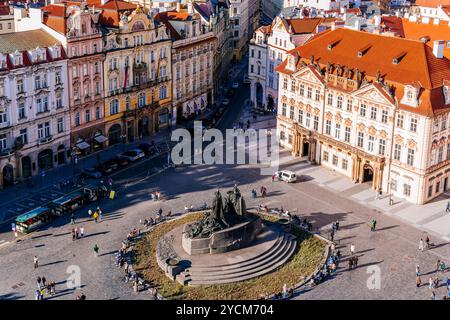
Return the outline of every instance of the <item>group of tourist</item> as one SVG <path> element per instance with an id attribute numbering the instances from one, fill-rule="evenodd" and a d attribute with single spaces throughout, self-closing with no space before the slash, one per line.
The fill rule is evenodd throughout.
<path id="1" fill-rule="evenodd" d="M 84 227 L 81 226 L 79 229 L 78 227 L 72 228 L 71 234 L 72 232 L 72 240 L 74 241 L 80 238 L 84 237 Z"/>
<path id="2" fill-rule="evenodd" d="M 425 243 L 422 237 L 419 241 L 419 244 L 418 249 L 423 252 L 425 249 L 429 250 L 432 244 L 431 245 L 430 240 L 428 236 L 428 234 L 425 239 Z"/>
<path id="3" fill-rule="evenodd" d="M 56 292 L 56 285 L 54 281 L 50 281 L 48 282 L 44 276 L 42 277 L 38 276 L 37 281 L 37 289 L 35 295 L 35 299 L 38 300 L 44 300 L 45 293 L 46 294 L 50 296 L 54 296 Z"/>
<path id="4" fill-rule="evenodd" d="M 103 213 L 99 206 L 98 206 L 96 210 L 93 213 L 92 210 L 88 210 L 88 214 L 90 218 L 92 215 L 92 217 L 96 223 L 97 223 L 103 219 Z"/>

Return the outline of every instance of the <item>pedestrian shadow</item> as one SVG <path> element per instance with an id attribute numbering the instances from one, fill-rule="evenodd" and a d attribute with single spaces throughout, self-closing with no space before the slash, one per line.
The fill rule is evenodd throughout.
<path id="1" fill-rule="evenodd" d="M 381 261 L 370 262 L 362 264 L 358 264 L 357 268 L 360 268 L 367 267 L 380 264 L 384 262 L 384 260 L 379 260 Z"/>
<path id="2" fill-rule="evenodd" d="M 40 244 L 38 245 L 33 246 L 36 248 L 45 247 L 45 244 Z"/>
<path id="3" fill-rule="evenodd" d="M 39 267 L 42 267 L 52 265 L 63 263 L 68 261 L 66 260 L 60 260 L 58 261 L 57 261 L 49 263 L 44 264 L 40 264 Z"/>
<path id="4" fill-rule="evenodd" d="M 351 239 L 356 237 L 354 236 L 349 236 L 345 237 L 336 239 L 337 241 L 341 241 Z"/>
<path id="5" fill-rule="evenodd" d="M 0 301 L 3 300 L 17 300 L 25 297 L 24 295 L 20 295 L 17 293 L 8 293 L 6 294 L 0 294 Z"/>
<path id="6" fill-rule="evenodd" d="M 441 243 L 436 245 L 430 246 L 430 250 L 442 247 L 447 245 L 450 244 L 449 242 L 444 242 L 446 243 Z"/>
<path id="7" fill-rule="evenodd" d="M 368 252 L 375 250 L 375 248 L 369 248 L 371 249 L 367 249 L 355 252 L 356 255 Z"/>
<path id="8" fill-rule="evenodd" d="M 53 237 L 57 237 L 67 235 L 72 233 L 70 232 L 66 232 L 64 233 L 53 235 Z"/>
<path id="9" fill-rule="evenodd" d="M 117 253 L 117 250 L 114 250 L 112 251 L 100 254 L 99 253 L 99 257 L 109 255 L 116 253 Z"/>
<path id="10" fill-rule="evenodd" d="M 111 231 L 102 231 L 104 232 L 91 233 L 87 235 L 86 234 L 81 238 L 80 239 L 92 237 L 94 236 L 106 234 L 110 232 Z"/>
<path id="11" fill-rule="evenodd" d="M 346 230 L 353 229 L 361 225 L 366 224 L 363 222 L 357 222 L 359 223 L 354 223 L 346 225 L 340 226 L 339 227 L 338 233 L 339 231 L 340 230 Z M 349 214 L 353 212 L 351 212 L 346 213 Z"/>
<path id="12" fill-rule="evenodd" d="M 39 235 L 31 237 L 31 239 L 37 239 L 42 238 L 44 237 L 54 235 L 51 233 L 46 233 L 48 234 Z"/>
<path id="13" fill-rule="evenodd" d="M 381 228 L 377 228 L 375 231 L 375 232 L 379 231 L 383 231 L 395 228 L 400 227 L 400 225 L 392 225 L 394 226 L 390 226 Z"/>

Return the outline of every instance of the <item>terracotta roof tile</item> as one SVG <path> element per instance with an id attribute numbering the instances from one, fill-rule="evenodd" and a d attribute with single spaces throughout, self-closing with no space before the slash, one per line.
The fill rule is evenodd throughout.
<path id="1" fill-rule="evenodd" d="M 436 8 L 440 6 L 441 5 L 450 5 L 450 0 L 416 0 L 415 6 L 427 7 L 431 7 Z"/>

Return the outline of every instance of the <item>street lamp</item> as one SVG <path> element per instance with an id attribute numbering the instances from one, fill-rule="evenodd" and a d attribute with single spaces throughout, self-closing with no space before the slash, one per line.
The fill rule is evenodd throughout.
<path id="1" fill-rule="evenodd" d="M 392 179 L 390 179 L 389 182 L 389 205 L 391 206 L 393 205 L 392 190 Z"/>

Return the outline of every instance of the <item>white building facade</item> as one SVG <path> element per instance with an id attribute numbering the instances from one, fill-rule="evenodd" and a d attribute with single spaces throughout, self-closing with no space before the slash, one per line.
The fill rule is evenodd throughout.
<path id="1" fill-rule="evenodd" d="M 20 39 L 27 39 L 28 47 L 17 47 L 17 51 L 0 49 L 1 72 L 0 77 L 0 101 L 1 106 L 0 121 L 0 169 L 2 173 L 0 180 L 2 186 L 13 184 L 16 180 L 26 178 L 57 166 L 65 164 L 70 147 L 70 120 L 68 99 L 67 62 L 62 45 L 40 30 L 4 35 L 0 35 L 0 44 L 13 46 Z"/>

